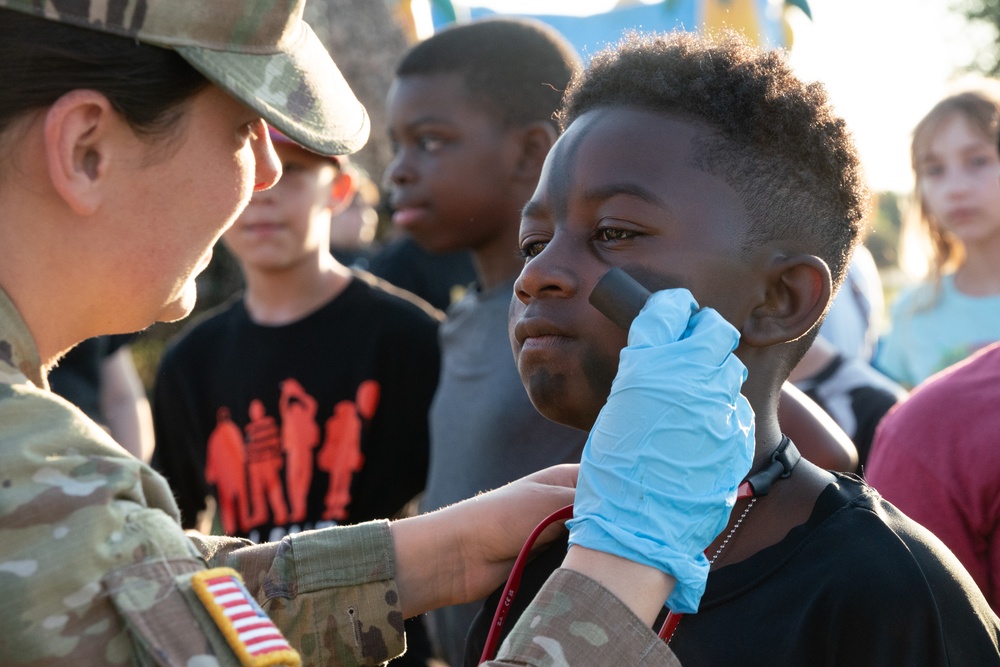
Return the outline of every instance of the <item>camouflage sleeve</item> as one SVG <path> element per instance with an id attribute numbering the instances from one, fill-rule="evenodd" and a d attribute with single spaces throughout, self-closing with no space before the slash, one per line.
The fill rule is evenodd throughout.
<path id="1" fill-rule="evenodd" d="M 618 664 L 623 665 L 680 667 L 680 663 L 663 641 L 612 594 L 592 579 L 573 571 L 560 568 L 554 572 L 522 615 L 501 647 L 497 659 L 484 664 L 493 667 L 510 665 L 540 667 L 563 665 L 602 667 Z"/>
<path id="2" fill-rule="evenodd" d="M 405 649 L 402 614 L 398 602 L 391 536 L 386 520 L 292 534 L 279 542 L 257 545 L 233 538 L 188 534 L 212 567 L 231 567 L 242 575 L 247 587 L 289 641 L 301 654 L 304 664 L 344 665 L 377 665 L 401 654 Z"/>
<path id="3" fill-rule="evenodd" d="M 166 480 L 113 443 L 101 429 L 64 403 L 23 383 L 15 386 L 0 381 L 0 584 L 6 603 L 0 607 L 0 664 L 60 664 L 71 659 L 83 664 L 210 664 L 235 665 L 243 642 L 239 631 L 216 618 L 196 584 L 206 575 L 225 579 L 227 565 L 243 577 L 249 591 L 302 657 L 304 664 L 377 665 L 404 651 L 403 627 L 394 580 L 393 552 L 387 521 L 301 533 L 272 544 L 256 545 L 234 538 L 193 537 L 182 532 Z M 266 626 L 263 610 L 258 620 Z"/>

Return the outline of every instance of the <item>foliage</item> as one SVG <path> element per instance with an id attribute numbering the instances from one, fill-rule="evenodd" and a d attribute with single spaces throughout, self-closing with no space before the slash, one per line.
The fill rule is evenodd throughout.
<path id="1" fill-rule="evenodd" d="M 983 49 L 978 53 L 974 62 L 970 64 L 970 68 L 991 76 L 1000 76 L 1000 0 L 956 0 L 952 6 L 953 10 L 962 14 L 970 23 L 984 26 L 993 30 L 993 38 L 988 46 Z"/>
<path id="2" fill-rule="evenodd" d="M 870 230 L 864 242 L 872 254 L 877 266 L 881 269 L 897 266 L 898 262 L 898 250 L 902 224 L 901 196 L 893 192 L 883 192 L 877 194 L 876 201 L 870 223 Z"/>

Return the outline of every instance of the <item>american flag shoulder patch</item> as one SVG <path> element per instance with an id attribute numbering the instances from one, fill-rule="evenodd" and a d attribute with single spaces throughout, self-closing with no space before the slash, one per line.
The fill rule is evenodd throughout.
<path id="1" fill-rule="evenodd" d="M 224 635 L 243 665 L 247 667 L 267 667 L 276 666 L 299 667 L 302 663 L 298 652 L 294 650 L 271 620 L 246 589 L 239 574 L 231 568 L 215 568 L 194 573 L 191 582 L 192 588 Z"/>

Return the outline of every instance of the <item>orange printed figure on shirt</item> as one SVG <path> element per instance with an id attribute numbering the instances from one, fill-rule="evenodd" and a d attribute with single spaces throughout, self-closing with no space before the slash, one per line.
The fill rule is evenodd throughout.
<path id="1" fill-rule="evenodd" d="M 380 388 L 377 382 L 368 379 L 360 385 L 356 394 L 357 403 L 345 400 L 335 405 L 332 416 L 326 421 L 325 438 L 317 458 L 318 466 L 329 473 L 330 479 L 325 501 L 324 520 L 342 520 L 348 517 L 346 509 L 351 500 L 350 489 L 352 477 L 363 465 L 364 457 L 361 451 L 361 436 L 363 420 L 368 421 L 375 415 L 380 395 Z"/>
<path id="2" fill-rule="evenodd" d="M 275 418 L 266 414 L 263 403 L 258 399 L 253 399 L 249 406 L 250 422 L 246 425 L 247 445 L 247 454 L 252 510 L 249 521 L 251 527 L 263 524 L 268 520 L 268 504 L 274 525 L 285 525 L 288 520 L 288 513 L 285 501 L 280 473 L 283 463 L 279 431 Z"/>
<path id="3" fill-rule="evenodd" d="M 318 446 L 320 438 L 320 429 L 316 420 L 317 402 L 315 398 L 308 394 L 296 379 L 287 379 L 281 383 L 281 391 L 279 401 L 279 410 L 281 421 L 281 438 L 282 448 L 285 454 L 285 484 L 291 510 L 290 521 L 294 523 L 303 522 L 307 516 L 307 499 L 313 473 L 313 464 L 312 451 Z"/>
<path id="4" fill-rule="evenodd" d="M 359 414 L 363 420 L 370 421 L 374 416 L 380 400 L 380 386 L 378 382 L 373 380 L 366 380 L 359 385 L 356 394 L 356 403 Z"/>
<path id="5" fill-rule="evenodd" d="M 217 423 L 208 439 L 207 446 L 205 476 L 207 482 L 215 485 L 221 521 L 226 534 L 236 534 L 237 523 L 242 530 L 249 529 L 249 509 L 245 471 L 246 453 L 244 449 L 243 431 L 232 420 L 228 407 L 220 407 L 217 411 Z"/>

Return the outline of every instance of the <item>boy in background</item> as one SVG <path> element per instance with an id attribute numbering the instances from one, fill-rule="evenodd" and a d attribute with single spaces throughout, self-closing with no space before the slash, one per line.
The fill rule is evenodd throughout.
<path id="1" fill-rule="evenodd" d="M 424 487 L 429 449 L 427 416 L 440 368 L 436 336 L 441 313 L 421 300 L 362 271 L 348 269 L 333 257 L 330 245 L 331 217 L 348 205 L 356 185 L 337 159 L 312 153 L 271 128 L 271 140 L 282 163 L 282 177 L 272 189 L 258 192 L 222 240 L 239 264 L 246 282 L 245 291 L 188 326 L 163 356 L 154 388 L 153 411 L 156 444 L 152 463 L 172 484 L 185 528 L 195 528 L 210 496 L 216 509 L 212 531 L 268 543 L 302 530 L 396 516 Z M 405 622 L 410 649 L 397 664 L 423 665 L 430 651 L 420 619 Z"/>
<path id="2" fill-rule="evenodd" d="M 459 302 L 453 304 L 441 329 L 442 375 L 431 408 L 431 463 L 421 511 L 429 511 L 468 498 L 550 465 L 578 461 L 586 435 L 543 418 L 531 404 L 514 367 L 506 332 L 510 296 L 521 265 L 516 242 L 521 208 L 535 188 L 543 160 L 558 133 L 553 114 L 580 59 L 565 39 L 539 22 L 512 19 L 491 19 L 449 27 L 412 48 L 400 62 L 388 96 L 388 124 L 395 155 L 386 173 L 394 224 L 432 253 L 471 251 L 477 282 Z M 432 625 L 445 659 L 456 665 L 461 660 L 467 629 L 480 605 L 469 604 L 432 612 Z"/>
<path id="3" fill-rule="evenodd" d="M 246 290 L 188 327 L 170 346 L 161 362 L 154 390 L 155 451 L 152 464 L 172 482 L 185 527 L 194 527 L 209 495 L 218 504 L 218 525 L 226 534 L 273 542 L 288 533 L 329 525 L 391 517 L 423 489 L 428 457 L 427 411 L 438 379 L 439 357 L 436 336 L 440 313 L 421 301 L 362 272 L 348 270 L 331 256 L 329 240 L 331 216 L 351 197 L 353 184 L 334 158 L 314 154 L 271 129 L 271 137 L 284 171 L 274 188 L 258 192 L 222 240 L 238 262 L 246 281 Z"/>
<path id="4" fill-rule="evenodd" d="M 798 82 L 780 53 L 759 51 L 733 35 L 714 41 L 679 32 L 665 36 L 632 36 L 615 49 L 596 55 L 585 75 L 569 90 L 560 118 L 566 129 L 550 153 L 536 192 L 524 208 L 519 243 L 525 263 L 516 284 L 509 331 L 520 374 L 536 408 L 553 420 L 587 431 L 598 422 L 584 452 L 577 497 L 602 479 L 593 473 L 616 463 L 593 453 L 594 442 L 614 441 L 621 451 L 640 450 L 647 432 L 680 423 L 708 438 L 710 423 L 685 417 L 706 400 L 694 385 L 667 411 L 643 409 L 647 394 L 671 390 L 684 376 L 658 374 L 639 384 L 619 381 L 627 360 L 660 345 L 628 335 L 587 301 L 595 284 L 611 267 L 622 267 L 652 289 L 693 294 L 692 311 L 715 309 L 738 333 L 735 353 L 747 368 L 742 391 L 756 415 L 752 476 L 768 468 L 779 448 L 788 446 L 776 414 L 782 383 L 809 346 L 855 245 L 868 200 L 856 151 L 842 120 L 834 115 L 821 86 Z M 683 614 L 670 645 L 684 666 L 735 664 L 940 665 L 1000 665 L 1000 623 L 965 570 L 943 544 L 853 476 L 828 472 L 804 460 L 783 462 L 770 489 L 741 496 L 702 564 L 710 570 L 704 594 L 666 601 L 672 610 Z M 628 469 L 641 493 L 587 537 L 571 535 L 570 544 L 657 564 L 660 544 L 636 550 L 647 515 L 643 498 L 685 487 L 701 470 L 651 481 L 641 465 Z M 683 448 L 672 439 L 662 443 L 665 456 L 685 456 Z M 487 607 L 474 636 L 481 638 L 494 609 Z M 544 569 L 538 578 L 547 576 L 542 557 L 528 566 Z M 557 565 L 566 551 L 552 549 Z M 742 454 L 734 440 L 731 457 Z"/>

